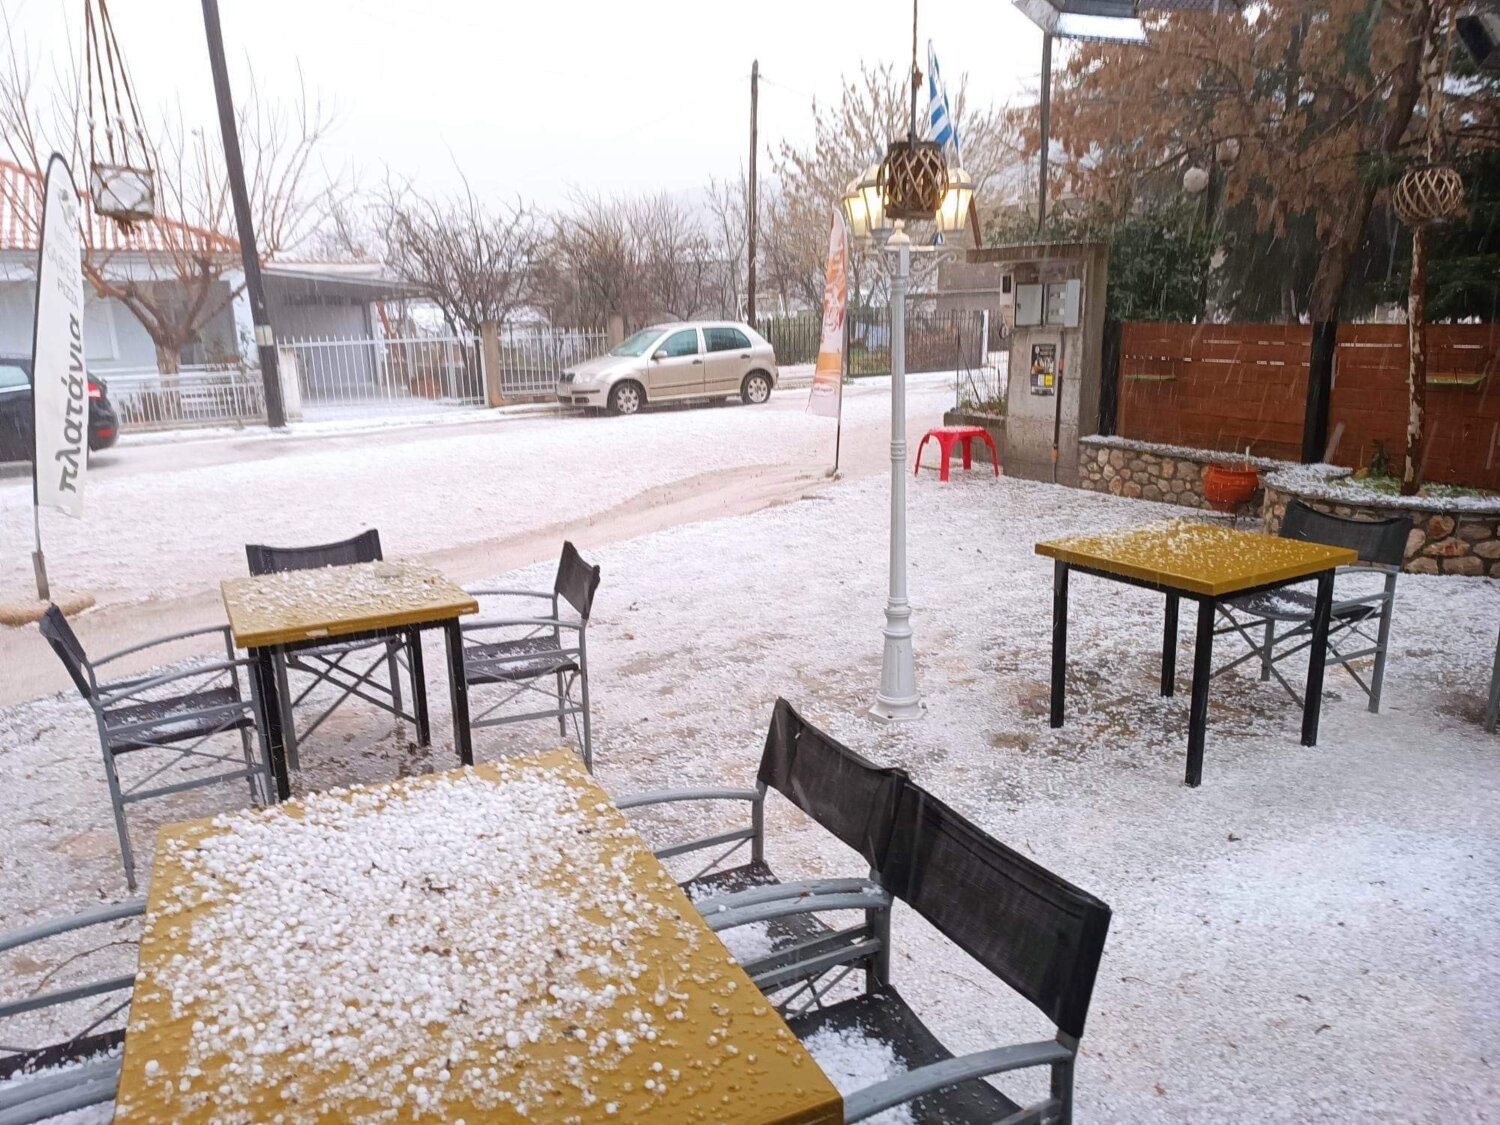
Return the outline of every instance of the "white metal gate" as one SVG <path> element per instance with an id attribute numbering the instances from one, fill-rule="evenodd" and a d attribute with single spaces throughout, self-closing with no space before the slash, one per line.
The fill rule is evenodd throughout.
<path id="1" fill-rule="evenodd" d="M 303 415 L 310 418 L 375 410 L 411 411 L 486 404 L 480 341 L 474 336 L 446 336 L 378 339 L 297 339 L 284 341 L 281 346 L 295 356 Z"/>

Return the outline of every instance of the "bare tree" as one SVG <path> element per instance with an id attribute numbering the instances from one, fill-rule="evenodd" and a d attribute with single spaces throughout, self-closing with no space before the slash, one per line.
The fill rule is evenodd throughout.
<path id="1" fill-rule="evenodd" d="M 741 312 L 748 259 L 748 184 L 742 171 L 737 180 L 711 178 L 705 192 L 709 212 L 712 218 L 710 240 L 714 247 L 717 269 L 716 277 L 717 303 L 723 315 L 738 317 Z"/>
<path id="2" fill-rule="evenodd" d="M 181 355 L 241 292 L 244 283 L 226 171 L 216 133 L 188 127 L 179 108 L 160 118 L 145 140 L 155 172 L 160 218 L 130 233 L 115 232 L 96 220 L 85 219 L 83 273 L 99 296 L 118 300 L 130 310 L 154 342 L 159 372 L 173 375 L 179 368 Z M 313 156 L 331 125 L 331 115 L 302 88 L 292 106 L 262 100 L 252 80 L 236 111 L 259 250 L 264 260 L 297 246 L 317 222 L 316 200 L 339 196 L 338 182 L 313 184 Z M 13 196 L 4 200 L 33 239 L 41 223 L 41 177 L 50 149 L 42 137 L 64 137 L 73 168 L 82 176 L 87 145 L 79 77 L 76 71 L 57 74 L 52 91 L 42 91 L 23 44 L 7 21 L 7 56 L 0 72 L 0 151 L 29 175 L 0 182 Z M 233 355 L 237 345 L 230 341 L 223 350 Z"/>
<path id="3" fill-rule="evenodd" d="M 883 156 L 889 141 L 906 135 L 910 122 L 909 74 L 887 63 L 876 66 L 862 65 L 858 77 L 846 79 L 838 101 L 829 107 L 813 102 L 814 138 L 807 146 L 783 143 L 772 165 L 780 187 L 768 204 L 763 237 L 771 286 L 785 299 L 816 309 L 821 300 L 828 231 L 834 207 L 838 207 L 847 184 Z M 962 79 L 950 101 L 961 141 L 965 169 L 972 177 L 982 212 L 985 189 L 995 184 L 1019 159 L 1019 136 L 1006 114 L 996 109 L 976 110 L 969 105 Z M 873 279 L 879 271 L 865 270 L 862 275 Z"/>
<path id="4" fill-rule="evenodd" d="M 695 215 L 664 192 L 634 200 L 628 209 L 632 238 L 637 245 L 648 296 L 648 316 L 663 313 L 677 320 L 687 320 L 704 311 L 713 300 L 711 281 L 712 254 L 709 243 Z"/>
<path id="5" fill-rule="evenodd" d="M 477 335 L 485 321 L 503 324 L 518 312 L 536 303 L 538 288 L 537 266 L 546 241 L 544 219 L 519 200 L 493 209 L 480 202 L 461 172 L 462 192 L 442 199 L 417 194 L 409 184 L 386 183 L 380 204 L 386 262 L 440 310 L 448 324 Z"/>
<path id="6" fill-rule="evenodd" d="M 555 323 L 566 322 L 605 328 L 611 317 L 618 316 L 628 325 L 639 325 L 656 318 L 688 319 L 718 304 L 718 263 L 713 246 L 693 211 L 665 193 L 615 200 L 575 192 L 569 211 L 557 217 L 545 274 L 545 304 Z"/>

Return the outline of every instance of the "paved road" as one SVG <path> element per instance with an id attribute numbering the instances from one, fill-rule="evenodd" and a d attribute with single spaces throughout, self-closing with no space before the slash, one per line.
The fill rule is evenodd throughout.
<path id="1" fill-rule="evenodd" d="M 98 607 L 76 620 L 83 642 L 93 653 L 112 651 L 150 637 L 222 620 L 218 580 L 244 571 L 244 543 L 294 544 L 329 541 L 378 526 L 387 555 L 428 562 L 466 583 L 553 556 L 562 538 L 571 537 L 580 547 L 634 537 L 667 526 L 746 512 L 797 497 L 822 483 L 833 459 L 834 423 L 805 414 L 806 390 L 788 389 L 760 408 L 731 405 L 654 411 L 634 417 L 477 414 L 472 422 L 286 436 L 257 433 L 211 439 L 126 446 L 101 455 L 90 476 L 86 517 L 79 521 L 44 512 L 44 536 L 54 589 L 95 596 Z M 867 380 L 847 389 L 841 451 L 841 473 L 850 478 L 889 471 L 889 380 Z M 31 596 L 29 478 L 13 472 L 0 479 L 0 603 Z M 65 688 L 64 673 L 32 628 L 0 630 L 0 706 Z M 952 403 L 951 375 L 913 376 L 908 397 L 909 444 Z"/>

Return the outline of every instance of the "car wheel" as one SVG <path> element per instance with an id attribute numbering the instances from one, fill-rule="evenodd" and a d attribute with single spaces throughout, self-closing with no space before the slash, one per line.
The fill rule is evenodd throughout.
<path id="1" fill-rule="evenodd" d="M 640 385 L 632 381 L 625 381 L 617 384 L 611 390 L 608 401 L 608 411 L 614 415 L 629 415 L 637 413 L 643 404 L 643 393 Z"/>
<path id="2" fill-rule="evenodd" d="M 741 398 L 745 404 L 762 404 L 768 401 L 771 391 L 771 383 L 768 375 L 759 371 L 748 374 L 743 381 L 741 391 Z"/>

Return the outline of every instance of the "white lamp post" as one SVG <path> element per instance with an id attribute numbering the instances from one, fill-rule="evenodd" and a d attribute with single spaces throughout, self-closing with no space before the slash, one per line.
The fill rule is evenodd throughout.
<path id="1" fill-rule="evenodd" d="M 871 166 L 859 180 L 850 184 L 842 201 L 852 237 L 862 240 L 887 235 L 883 248 L 896 254 L 895 268 L 891 276 L 891 502 L 888 598 L 886 602 L 881 679 L 870 715 L 885 722 L 920 718 L 923 708 L 916 681 L 910 604 L 907 593 L 906 475 L 906 423 L 905 306 L 909 282 L 912 242 L 899 218 L 887 226 L 885 193 L 877 167 Z M 961 231 L 967 222 L 972 196 L 972 180 L 961 168 L 947 170 L 947 187 L 932 218 L 941 232 Z"/>

